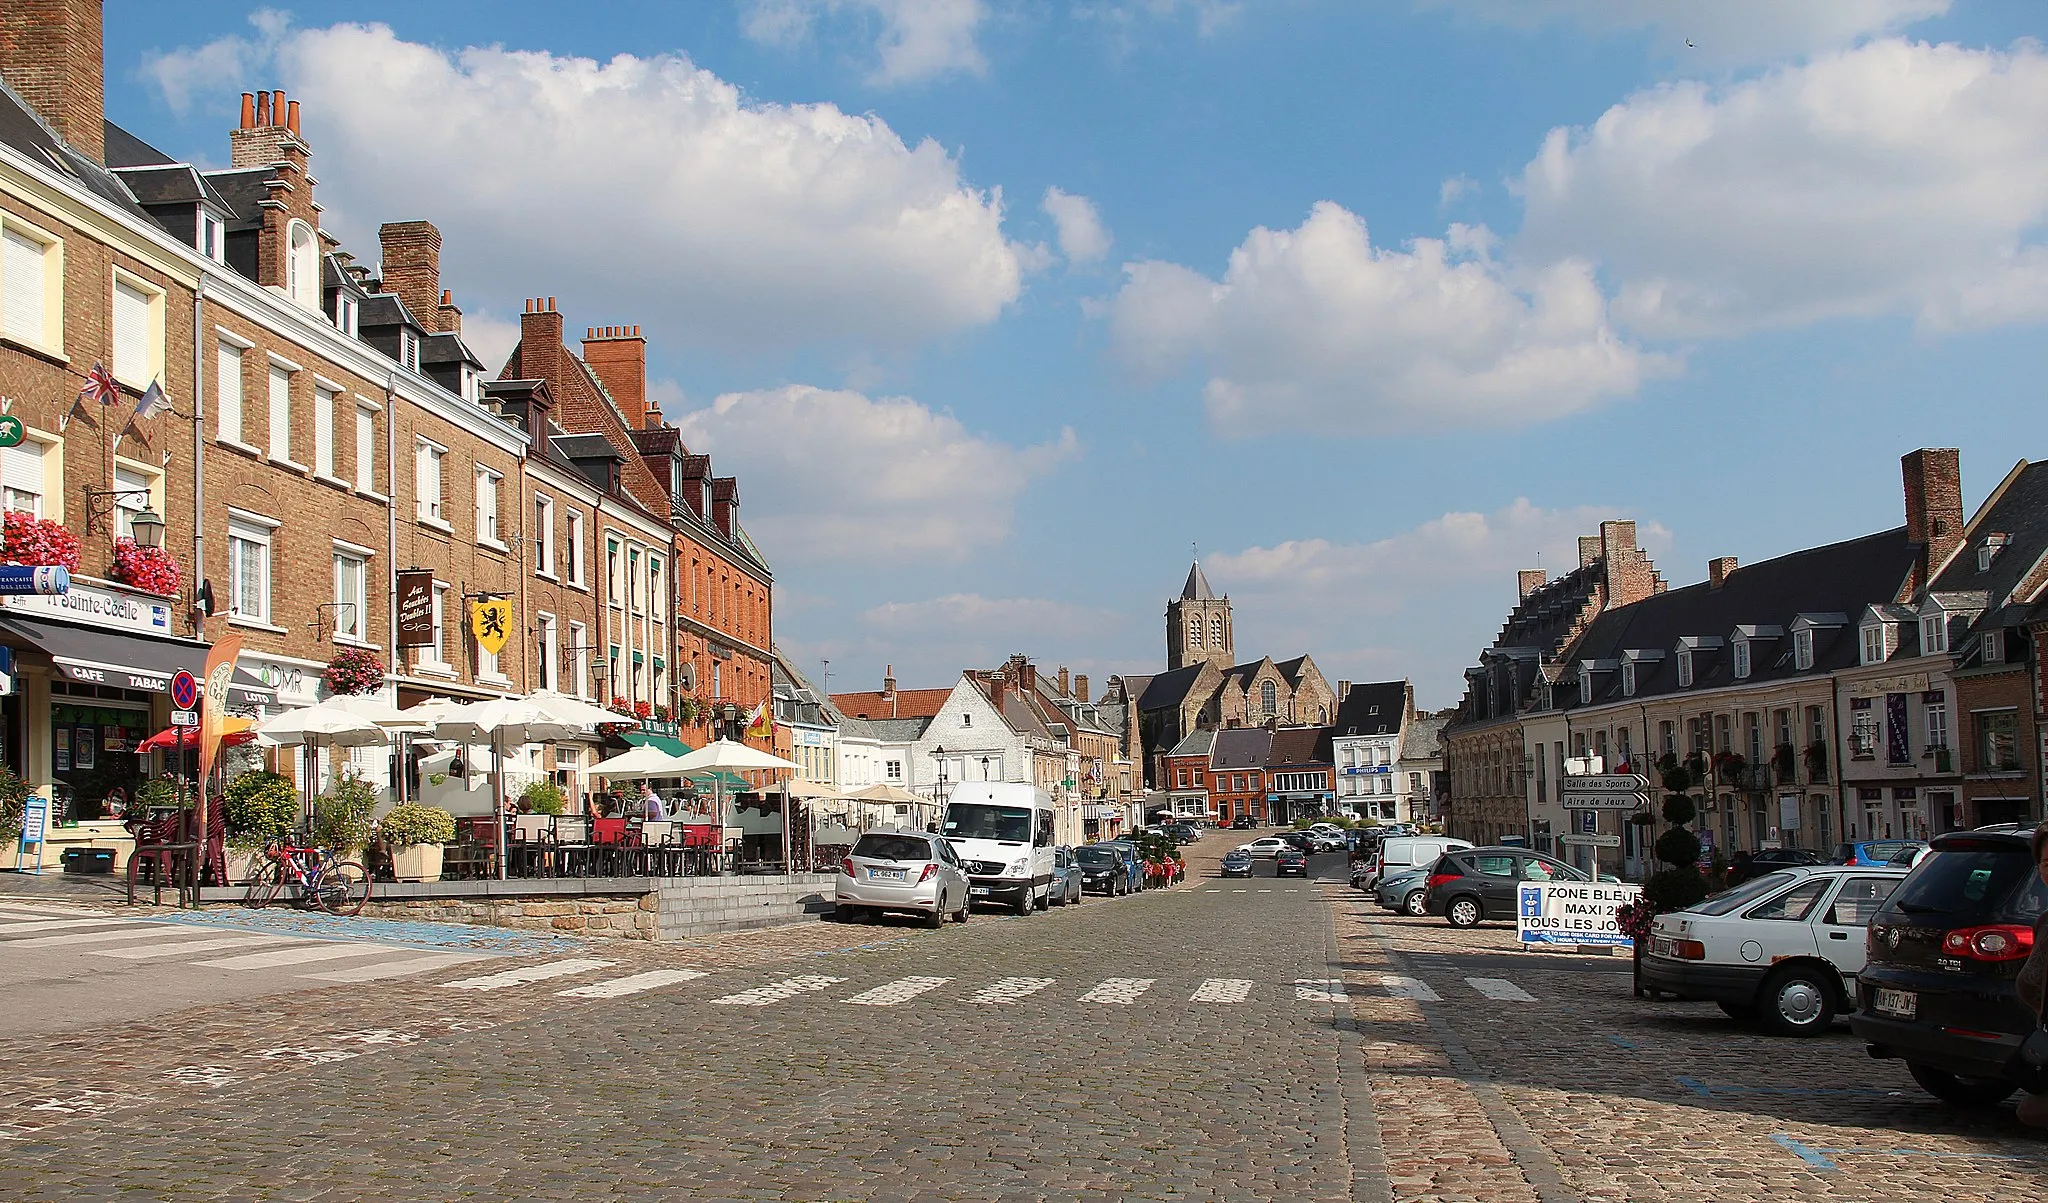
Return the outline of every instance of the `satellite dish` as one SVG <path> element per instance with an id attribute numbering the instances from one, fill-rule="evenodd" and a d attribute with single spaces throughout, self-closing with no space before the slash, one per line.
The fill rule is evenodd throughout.
<path id="1" fill-rule="evenodd" d="M 697 685 L 697 672 L 693 662 L 687 662 L 679 667 L 679 684 L 684 691 L 694 691 Z"/>

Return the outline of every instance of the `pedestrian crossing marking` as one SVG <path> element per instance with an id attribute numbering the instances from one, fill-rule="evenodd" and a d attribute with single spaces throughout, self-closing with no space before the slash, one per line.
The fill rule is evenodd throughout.
<path id="1" fill-rule="evenodd" d="M 1441 1000 L 1437 992 L 1426 983 L 1416 978 L 1399 975 L 1382 975 L 1381 983 L 1392 997 L 1409 999 L 1420 1002 L 1437 1002 Z"/>
<path id="2" fill-rule="evenodd" d="M 160 937 L 166 934 L 166 926 L 159 923 L 144 926 L 58 935 L 38 936 L 13 942 L 17 947 L 52 947 L 96 943 L 108 943 L 152 937 Z M 199 929 L 206 931 L 220 931 L 225 929 Z"/>
<path id="3" fill-rule="evenodd" d="M 870 989 L 845 1000 L 848 1004 L 868 1006 L 889 1006 L 900 1005 L 951 981 L 949 977 L 911 976 Z"/>
<path id="4" fill-rule="evenodd" d="M 90 955 L 130 960 L 141 960 L 162 958 L 188 953 L 207 952 L 292 942 L 292 938 L 273 935 L 240 935 L 209 939 L 175 941 L 152 947 L 88 950 Z"/>
<path id="5" fill-rule="evenodd" d="M 213 959 L 193 963 L 199 967 L 247 970 L 275 968 L 312 962 L 365 956 L 403 951 L 392 947 L 374 944 L 347 944 L 331 942 Z"/>
<path id="6" fill-rule="evenodd" d="M 617 998 L 706 976 L 702 971 L 683 969 L 650 971 L 557 991 L 558 996 L 588 998 Z"/>
<path id="7" fill-rule="evenodd" d="M 1081 996 L 1079 1001 L 1117 1005 L 1131 1005 L 1155 984 L 1156 979 L 1112 977 L 1104 980 L 1092 989 Z"/>
<path id="8" fill-rule="evenodd" d="M 133 920 L 106 918 L 50 918 L 0 924 L 0 937 L 10 937 L 31 932 L 90 927 L 104 927 L 131 924 Z"/>
<path id="9" fill-rule="evenodd" d="M 1254 984 L 1250 979 L 1207 979 L 1200 984 L 1190 997 L 1190 1002 L 1205 1003 L 1239 1004 L 1247 1000 Z"/>
<path id="10" fill-rule="evenodd" d="M 1348 995 L 1342 981 L 1334 979 L 1296 979 L 1295 984 L 1295 999 L 1299 1001 L 1338 1003 L 1348 1002 Z"/>
<path id="11" fill-rule="evenodd" d="M 973 994 L 967 1001 L 974 1004 L 996 1004 L 1014 1001 L 1030 996 L 1054 984 L 1055 978 L 1009 977 L 999 980 Z"/>
<path id="12" fill-rule="evenodd" d="M 1467 977 L 1465 982 L 1490 1000 L 1499 1001 L 1533 1002 L 1535 997 L 1508 980 L 1495 978 Z"/>
<path id="13" fill-rule="evenodd" d="M 612 961 L 589 959 L 569 959 L 503 971 L 499 973 L 442 983 L 443 988 L 461 989 L 479 991 L 493 991 L 611 967 Z"/>
<path id="14" fill-rule="evenodd" d="M 483 954 L 440 953 L 392 962 L 385 962 L 330 971 L 297 975 L 312 980 L 346 983 L 357 983 L 411 975 L 442 967 L 483 959 Z"/>
<path id="15" fill-rule="evenodd" d="M 847 980 L 843 978 L 818 975 L 799 975 L 779 982 L 711 1000 L 716 1005 L 761 1006 L 784 1000 L 805 992 L 821 990 Z"/>

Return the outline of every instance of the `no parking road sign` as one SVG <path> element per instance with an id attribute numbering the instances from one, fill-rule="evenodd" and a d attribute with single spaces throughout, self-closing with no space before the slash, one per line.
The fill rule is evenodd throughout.
<path id="1" fill-rule="evenodd" d="M 199 689 L 196 679 L 189 671 L 181 670 L 174 675 L 171 684 L 170 693 L 173 707 L 178 710 L 190 711 L 196 707 L 199 696 Z"/>

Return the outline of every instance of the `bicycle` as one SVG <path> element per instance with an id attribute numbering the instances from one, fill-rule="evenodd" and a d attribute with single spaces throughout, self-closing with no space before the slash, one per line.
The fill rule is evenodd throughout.
<path id="1" fill-rule="evenodd" d="M 323 909 L 335 915 L 356 916 L 362 911 L 372 892 L 371 877 L 360 862 L 340 858 L 331 850 L 273 839 L 265 844 L 261 864 L 248 890 L 247 905 L 260 909 L 275 901 L 288 881 L 297 887 L 296 904 L 307 909 Z"/>

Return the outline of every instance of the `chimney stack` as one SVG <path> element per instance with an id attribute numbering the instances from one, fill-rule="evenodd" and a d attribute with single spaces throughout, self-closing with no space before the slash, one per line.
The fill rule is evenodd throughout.
<path id="1" fill-rule="evenodd" d="M 264 167 L 279 163 L 292 163 L 303 175 L 310 150 L 299 135 L 299 101 L 287 101 L 285 93 L 280 91 L 243 92 L 239 126 L 230 132 L 231 167 L 237 170 Z"/>
<path id="2" fill-rule="evenodd" d="M 563 325 L 562 318 L 555 308 L 554 297 L 528 299 L 521 317 L 521 331 L 516 375 L 520 377 L 547 380 L 552 389 L 562 384 Z"/>
<path id="3" fill-rule="evenodd" d="M 638 325 L 588 328 L 582 347 L 582 357 L 618 406 L 628 425 L 634 429 L 648 428 L 646 392 L 645 340 Z"/>
<path id="4" fill-rule="evenodd" d="M 1711 589 L 1721 589 L 1728 578 L 1738 567 L 1737 557 L 1717 557 L 1708 562 L 1708 580 Z"/>
<path id="5" fill-rule="evenodd" d="M 897 688 L 897 680 L 893 674 L 893 664 L 885 666 L 885 674 L 881 693 L 883 698 L 893 702 Z"/>
<path id="6" fill-rule="evenodd" d="M 1959 451 L 1954 448 L 1921 448 L 1901 457 L 1908 540 L 1923 547 L 1909 591 L 1926 586 L 1962 542 L 1965 524 L 1960 487 Z"/>
<path id="7" fill-rule="evenodd" d="M 1074 695 L 1076 702 L 1087 703 L 1091 701 L 1089 692 L 1090 686 L 1089 676 L 1085 674 L 1077 674 L 1074 678 Z"/>
<path id="8" fill-rule="evenodd" d="M 1602 547 L 1602 542 L 1599 536 L 1580 536 L 1578 540 L 1578 555 L 1580 568 L 1589 567 L 1599 559 Z"/>
<path id="9" fill-rule="evenodd" d="M 1534 592 L 1548 583 L 1547 571 L 1542 569 L 1518 570 L 1518 599 L 1526 599 Z"/>
<path id="10" fill-rule="evenodd" d="M 0 7 L 0 76 L 73 148 L 96 163 L 104 163 L 104 62 L 102 0 L 10 0 Z"/>
<path id="11" fill-rule="evenodd" d="M 1058 669 L 1057 676 L 1058 693 L 1063 697 L 1071 696 L 1071 684 L 1069 672 L 1066 666 L 1062 666 Z"/>
<path id="12" fill-rule="evenodd" d="M 441 323 L 446 295 L 440 287 L 439 268 L 442 239 L 438 229 L 430 222 L 423 220 L 383 223 L 379 230 L 384 290 L 396 293 L 413 318 L 430 333 L 446 329 Z"/>

